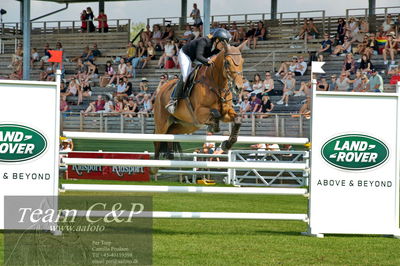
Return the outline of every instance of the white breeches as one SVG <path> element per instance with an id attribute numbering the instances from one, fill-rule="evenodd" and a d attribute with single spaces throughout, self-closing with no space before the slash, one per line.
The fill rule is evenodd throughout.
<path id="1" fill-rule="evenodd" d="M 181 49 L 178 54 L 178 59 L 181 71 L 182 77 L 183 77 L 183 81 L 186 82 L 189 76 L 192 71 L 192 62 L 191 60 Z"/>

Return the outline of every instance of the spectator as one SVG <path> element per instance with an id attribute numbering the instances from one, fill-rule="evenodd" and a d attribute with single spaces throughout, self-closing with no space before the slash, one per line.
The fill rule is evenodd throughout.
<path id="1" fill-rule="evenodd" d="M 393 38 L 395 37 L 393 32 L 392 32 L 387 35 L 388 37 L 387 41 L 383 50 L 382 53 L 384 61 L 385 66 L 386 65 L 388 64 L 387 55 L 388 54 L 390 55 L 391 61 L 391 65 L 394 65 L 395 63 L 395 55 L 397 52 L 397 41 Z"/>
<path id="2" fill-rule="evenodd" d="M 268 94 L 263 94 L 261 104 L 261 109 L 260 111 L 264 114 L 272 112 L 272 111 L 274 107 L 273 103 L 270 100 Z M 270 115 L 260 115 L 259 118 L 265 118 L 269 116 Z"/>
<path id="3" fill-rule="evenodd" d="M 107 33 L 109 28 L 108 26 L 107 19 L 107 15 L 103 12 L 105 11 L 101 9 L 98 16 L 95 20 L 99 21 L 98 22 L 98 28 L 99 32 Z"/>
<path id="4" fill-rule="evenodd" d="M 302 96 L 310 96 L 311 92 L 310 94 L 311 87 L 311 83 L 310 81 L 308 82 L 301 82 L 301 84 L 299 90 L 296 92 L 295 90 L 294 95 L 295 97 Z"/>
<path id="5" fill-rule="evenodd" d="M 308 39 L 316 39 L 318 37 L 319 33 L 319 32 L 314 23 L 313 18 L 310 18 L 309 20 L 309 24 L 308 26 L 309 30 L 308 35 Z"/>
<path id="6" fill-rule="evenodd" d="M 91 50 L 91 54 L 93 57 L 93 59 L 91 60 L 95 61 L 97 57 L 100 57 L 101 56 L 101 52 L 98 48 L 98 47 L 97 43 L 94 43 L 93 45 L 93 49 Z"/>
<path id="7" fill-rule="evenodd" d="M 127 45 L 126 56 L 125 55 L 126 62 L 130 62 L 135 58 L 136 54 L 136 48 L 134 44 L 131 44 L 133 43 L 129 41 Z"/>
<path id="8" fill-rule="evenodd" d="M 122 78 L 127 75 L 127 67 L 123 58 L 121 58 L 120 63 L 118 66 L 118 68 L 117 73 L 112 76 L 107 86 L 107 87 L 114 86 L 113 82 L 114 82 L 115 79 L 120 80 L 118 79 Z"/>
<path id="9" fill-rule="evenodd" d="M 346 36 L 345 35 L 342 46 L 341 44 L 337 45 L 332 53 L 332 55 L 341 56 L 339 55 L 344 55 L 350 53 L 351 53 L 352 49 L 352 44 L 349 39 L 350 38 Z"/>
<path id="10" fill-rule="evenodd" d="M 211 26 L 210 30 L 210 34 L 213 34 L 216 30 L 220 28 L 219 25 L 219 23 L 215 21 L 214 21 Z"/>
<path id="11" fill-rule="evenodd" d="M 194 21 L 194 26 L 198 27 L 200 28 L 203 24 L 201 17 L 200 11 L 197 7 L 197 5 L 195 2 L 193 5 L 193 9 L 190 14 L 190 16 Z"/>
<path id="12" fill-rule="evenodd" d="M 359 31 L 359 23 L 355 17 L 351 17 L 347 26 L 347 36 L 353 41 L 355 41 L 355 39 Z"/>
<path id="13" fill-rule="evenodd" d="M 249 106 L 250 104 L 250 109 L 249 107 L 250 112 L 254 113 L 259 111 L 261 106 L 261 100 L 257 97 L 255 93 L 251 93 L 250 97 L 250 101 Z"/>
<path id="14" fill-rule="evenodd" d="M 141 68 L 144 69 L 145 67 L 149 61 L 154 59 L 155 57 L 155 53 L 156 53 L 151 41 L 148 41 L 147 44 L 146 48 L 147 52 L 145 57 L 142 60 L 143 63 Z"/>
<path id="15" fill-rule="evenodd" d="M 343 18 L 339 18 L 338 21 L 337 32 L 336 39 L 338 42 L 338 44 L 344 44 L 344 38 L 346 34 L 346 23 L 344 19 Z"/>
<path id="16" fill-rule="evenodd" d="M 83 51 L 81 55 L 73 58 L 72 60 L 71 58 L 71 62 L 77 62 L 80 58 L 83 62 L 90 61 L 94 61 L 94 57 L 91 50 L 90 51 L 89 46 L 86 46 Z"/>
<path id="17" fill-rule="evenodd" d="M 86 10 L 86 20 L 88 24 L 89 32 L 93 32 L 95 31 L 95 27 L 93 21 L 95 16 L 94 15 L 92 11 L 91 7 L 87 7 Z"/>
<path id="18" fill-rule="evenodd" d="M 332 52 L 332 42 L 329 38 L 329 34 L 325 33 L 324 34 L 324 39 L 321 43 L 321 46 L 317 53 L 318 57 L 318 61 L 322 62 L 324 60 L 324 56 L 329 56 Z"/>
<path id="19" fill-rule="evenodd" d="M 284 103 L 285 103 L 286 108 L 288 106 L 289 96 L 293 95 L 294 93 L 294 92 L 296 81 L 293 77 L 293 73 L 292 72 L 288 72 L 286 76 L 285 76 L 283 80 L 284 86 L 283 91 L 283 95 L 280 101 L 279 101 L 276 103 L 280 105 Z"/>
<path id="20" fill-rule="evenodd" d="M 88 68 L 87 64 L 84 64 L 81 59 L 78 59 L 77 66 L 77 74 L 75 75 L 78 79 L 79 80 L 86 80 L 88 72 Z"/>
<path id="21" fill-rule="evenodd" d="M 114 105 L 114 110 L 116 113 L 120 113 L 124 112 L 124 107 L 123 98 L 119 96 L 115 96 L 117 97 L 114 97 L 114 101 L 115 107 Z"/>
<path id="22" fill-rule="evenodd" d="M 67 91 L 65 95 L 66 96 L 76 96 L 78 95 L 78 91 L 80 88 L 80 86 L 77 80 L 75 79 L 77 78 L 72 78 L 70 81 L 70 82 L 68 86 Z"/>
<path id="23" fill-rule="evenodd" d="M 394 67 L 388 71 L 388 74 L 391 75 L 390 78 L 390 84 L 395 85 L 400 81 L 400 66 L 396 66 L 398 67 Z"/>
<path id="24" fill-rule="evenodd" d="M 266 30 L 262 21 L 259 21 L 257 27 L 254 32 L 254 35 L 249 37 L 248 39 L 249 41 L 248 45 L 250 46 L 251 45 L 251 41 L 253 41 L 253 49 L 256 49 L 257 40 L 261 41 L 266 40 Z"/>
<path id="25" fill-rule="evenodd" d="M 87 14 L 86 10 L 83 10 L 80 15 L 81 25 L 81 31 L 83 32 L 87 32 Z"/>
<path id="26" fill-rule="evenodd" d="M 346 72 L 341 72 L 340 78 L 336 80 L 336 86 L 338 91 L 349 91 L 350 89 L 350 83 L 352 83 L 347 77 L 347 76 Z"/>
<path id="27" fill-rule="evenodd" d="M 244 99 L 240 102 L 239 107 L 239 116 L 240 114 L 243 118 L 247 118 L 247 117 L 246 113 L 250 112 L 250 108 L 251 108 L 249 100 L 247 95 L 246 95 L 241 98 Z"/>
<path id="28" fill-rule="evenodd" d="M 347 53 L 345 57 L 342 68 L 342 71 L 346 71 L 352 74 L 356 73 L 355 72 L 355 61 L 353 57 L 352 53 Z"/>
<path id="29" fill-rule="evenodd" d="M 126 93 L 127 89 L 127 85 L 124 81 L 122 77 L 118 79 L 120 80 L 119 81 L 117 85 L 117 96 L 129 96 Z"/>
<path id="30" fill-rule="evenodd" d="M 151 39 L 154 44 L 155 45 L 157 50 L 162 50 L 161 47 L 162 47 L 161 44 L 162 33 L 158 24 L 154 24 L 156 25 L 153 25 L 153 32 L 152 39 Z"/>
<path id="31" fill-rule="evenodd" d="M 141 80 L 140 84 L 139 82 L 139 92 L 138 94 L 143 96 L 143 95 L 148 93 L 148 81 L 146 77 L 143 77 Z"/>
<path id="32" fill-rule="evenodd" d="M 358 70 L 356 73 L 356 75 L 352 85 L 353 85 L 352 93 L 353 92 L 361 92 L 362 78 L 363 74 L 362 74 L 361 70 Z"/>
<path id="33" fill-rule="evenodd" d="M 298 59 L 295 55 L 294 57 L 293 55 L 292 60 L 290 63 L 289 61 L 281 63 L 280 67 L 279 67 L 278 71 L 275 75 L 276 77 L 281 78 L 285 76 L 289 71 L 293 72 L 296 70 L 298 62 Z"/>
<path id="34" fill-rule="evenodd" d="M 193 31 L 192 33 L 191 26 L 188 24 L 186 24 L 185 29 L 185 31 L 181 37 L 181 39 L 188 41 L 192 40 L 193 36 Z"/>
<path id="35" fill-rule="evenodd" d="M 384 88 L 383 85 L 383 81 L 382 77 L 378 74 L 376 69 L 372 69 L 371 71 L 371 75 L 369 79 L 369 90 L 373 92 L 383 92 Z"/>
<path id="36" fill-rule="evenodd" d="M 146 47 L 145 46 L 143 42 L 144 41 L 139 41 L 138 46 L 136 50 L 136 57 L 132 59 L 132 65 L 134 69 L 136 69 L 138 68 L 141 61 L 146 57 L 147 53 Z"/>
<path id="37" fill-rule="evenodd" d="M 147 24 L 146 26 L 146 30 L 142 32 L 140 37 L 142 42 L 148 43 L 146 42 L 151 41 L 152 33 L 151 28 L 150 30 L 150 25 Z"/>
<path id="38" fill-rule="evenodd" d="M 60 101 L 60 112 L 66 112 L 70 109 L 69 108 L 68 104 L 66 100 L 66 96 L 64 95 L 62 95 Z"/>
<path id="39" fill-rule="evenodd" d="M 200 35 L 202 35 L 199 27 L 198 26 L 194 26 L 193 29 L 193 39 L 197 39 L 198 38 L 202 36 Z"/>
<path id="40" fill-rule="evenodd" d="M 364 53 L 367 57 L 368 59 L 371 58 L 372 54 L 377 55 L 378 55 L 378 52 L 379 48 L 378 43 L 376 39 L 375 33 L 371 33 L 368 40 L 366 47 L 364 51 Z"/>
<path id="41" fill-rule="evenodd" d="M 250 83 L 244 75 L 243 78 L 243 85 L 242 92 L 240 92 L 244 95 L 248 95 L 247 94 L 252 92 L 252 88 Z"/>
<path id="42" fill-rule="evenodd" d="M 382 29 L 385 34 L 387 34 L 391 32 L 394 28 L 394 20 L 393 22 L 391 14 L 387 14 L 386 18 L 382 25 Z"/>
<path id="43" fill-rule="evenodd" d="M 331 74 L 331 78 L 329 84 L 328 90 L 331 91 L 337 91 L 337 85 L 336 80 L 337 82 L 337 77 L 334 73 L 332 76 Z"/>
<path id="44" fill-rule="evenodd" d="M 258 73 L 254 75 L 252 90 L 253 90 L 252 93 L 256 94 L 258 98 L 262 99 L 261 98 L 261 94 L 263 93 L 264 89 L 264 84 L 262 80 L 261 79 L 260 75 Z"/>
<path id="45" fill-rule="evenodd" d="M 164 49 L 164 46 L 167 42 L 172 41 L 173 41 L 174 37 L 174 31 L 172 29 L 170 24 L 169 23 L 166 27 L 166 29 L 162 36 L 161 43 L 161 48 Z"/>
<path id="46" fill-rule="evenodd" d="M 359 67 L 359 71 L 360 69 L 363 74 L 369 73 L 373 68 L 373 65 L 369 58 L 368 60 L 368 58 L 367 55 L 363 54 L 361 58 L 361 61 Z"/>
<path id="47" fill-rule="evenodd" d="M 304 60 L 304 58 L 303 56 L 299 56 L 297 63 L 295 67 L 294 72 L 295 76 L 303 76 L 307 69 L 307 64 Z"/>
<path id="48" fill-rule="evenodd" d="M 88 81 L 93 79 L 97 79 L 99 74 L 97 65 L 91 62 L 92 61 L 88 61 L 85 63 L 88 68 L 87 75 L 85 80 Z"/>
<path id="49" fill-rule="evenodd" d="M 304 18 L 302 27 L 301 28 L 298 35 L 294 38 L 298 40 L 299 39 L 304 39 L 306 32 L 307 34 L 309 30 L 308 26 L 309 22 L 307 18 Z"/>
<path id="50" fill-rule="evenodd" d="M 8 78 L 12 80 L 21 80 L 22 78 L 22 61 L 18 61 L 14 67 L 13 73 L 10 74 Z"/>
<path id="51" fill-rule="evenodd" d="M 92 94 L 92 89 L 89 82 L 87 81 L 82 81 L 81 86 L 78 87 L 78 100 L 77 105 L 80 105 L 83 101 L 83 97 L 90 97 Z"/>
<path id="52" fill-rule="evenodd" d="M 239 42 L 238 29 L 236 22 L 233 22 L 231 28 L 230 27 L 229 31 L 232 36 L 232 42 L 237 43 Z"/>
<path id="53" fill-rule="evenodd" d="M 363 74 L 361 78 L 360 92 L 364 92 L 368 91 L 369 87 L 369 81 L 367 75 Z"/>
<path id="54" fill-rule="evenodd" d="M 328 91 L 329 89 L 329 85 L 327 81 L 325 76 L 323 76 L 322 75 L 321 80 L 318 85 L 318 90 L 321 91 Z"/>
<path id="55" fill-rule="evenodd" d="M 128 102 L 124 107 L 124 112 L 127 113 L 125 116 L 126 117 L 132 118 L 136 116 L 137 116 L 137 104 L 134 99 L 134 97 L 130 97 L 128 98 Z"/>
<path id="56" fill-rule="evenodd" d="M 265 75 L 265 79 L 263 83 L 264 90 L 264 94 L 273 95 L 274 85 L 274 81 L 271 77 L 271 73 L 268 71 L 266 71 Z"/>
<path id="57" fill-rule="evenodd" d="M 113 102 L 109 96 L 107 95 L 105 95 L 105 99 L 104 110 L 100 110 L 99 112 L 110 113 L 114 111 L 114 107 Z"/>
<path id="58" fill-rule="evenodd" d="M 369 37 L 367 33 L 364 37 L 362 42 L 357 45 L 357 50 L 356 52 L 361 55 L 363 55 L 365 53 L 365 49 L 367 48 L 369 41 Z"/>
<path id="59" fill-rule="evenodd" d="M 152 111 L 153 107 L 151 99 L 151 95 L 146 93 L 145 95 L 144 93 L 143 99 L 141 103 L 143 107 L 142 108 L 140 111 L 142 113 L 146 116 L 150 116 L 149 115 Z"/>
<path id="60" fill-rule="evenodd" d="M 124 77 L 130 78 L 135 77 L 135 70 L 132 65 L 131 62 L 127 61 L 126 64 L 126 75 Z"/>
<path id="61" fill-rule="evenodd" d="M 369 31 L 369 25 L 367 21 L 363 18 L 360 18 L 359 23 L 359 29 L 358 33 L 354 36 L 353 37 L 352 42 L 362 42 L 365 36 Z"/>
<path id="62" fill-rule="evenodd" d="M 243 27 L 239 27 L 237 34 L 238 42 L 241 43 L 246 39 L 246 33 Z M 247 48 L 247 46 L 244 47 Z"/>
<path id="63" fill-rule="evenodd" d="M 307 119 L 310 119 L 311 111 L 311 98 L 309 95 L 306 99 L 306 101 L 301 107 L 299 111 L 300 115 L 304 115 Z"/>
<path id="64" fill-rule="evenodd" d="M 245 35 L 246 40 L 248 40 L 247 46 L 248 46 L 249 49 L 251 45 L 251 43 L 250 43 L 253 38 L 256 31 L 256 28 L 254 23 L 253 22 L 249 22 L 249 26 L 248 30 Z"/>
<path id="65" fill-rule="evenodd" d="M 18 43 L 17 47 L 15 51 L 15 54 L 12 55 L 12 59 L 11 64 L 7 67 L 11 68 L 15 66 L 20 60 L 22 63 L 23 57 L 23 50 L 22 43 Z"/>
<path id="66" fill-rule="evenodd" d="M 40 60 L 40 58 L 39 53 L 38 53 L 36 48 L 32 48 L 31 55 L 31 68 L 34 68 L 34 64 L 35 62 L 39 62 Z"/>
<path id="67" fill-rule="evenodd" d="M 213 154 L 215 150 L 216 146 L 215 142 L 205 142 L 202 147 L 203 151 L 203 153 L 208 154 Z M 213 135 L 212 132 L 207 132 L 207 136 L 211 136 Z"/>
<path id="68" fill-rule="evenodd" d="M 40 73 L 40 81 L 51 81 L 54 76 L 55 70 L 54 65 L 55 64 L 51 62 L 45 70 Z"/>
<path id="69" fill-rule="evenodd" d="M 62 95 L 66 93 L 67 91 L 67 87 L 66 89 L 65 82 L 62 80 L 61 79 L 60 86 L 60 95 Z"/>
<path id="70" fill-rule="evenodd" d="M 133 95 L 133 86 L 131 82 L 129 82 L 127 77 L 122 78 L 124 79 L 124 83 L 126 83 L 126 92 L 127 96 Z"/>
<path id="71" fill-rule="evenodd" d="M 46 43 L 44 47 L 44 55 L 45 56 L 41 57 L 40 62 L 40 69 L 43 70 L 44 68 L 44 63 L 47 63 L 49 58 L 50 58 L 50 54 L 49 50 L 51 50 L 48 43 Z"/>
<path id="72" fill-rule="evenodd" d="M 105 87 L 107 85 L 114 74 L 115 73 L 113 68 L 112 65 L 111 61 L 107 61 L 105 68 L 104 75 L 101 76 L 99 82 L 100 87 Z"/>
<path id="73" fill-rule="evenodd" d="M 176 66 L 178 64 L 177 59 L 175 55 L 175 46 L 172 41 L 173 40 L 170 40 L 166 43 L 163 55 L 160 58 L 158 64 L 158 68 L 164 67 L 164 69 L 166 65 L 168 60 L 173 60 Z"/>

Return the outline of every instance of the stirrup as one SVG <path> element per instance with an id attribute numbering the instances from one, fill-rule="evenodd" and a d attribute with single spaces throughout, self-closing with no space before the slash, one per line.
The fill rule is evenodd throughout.
<path id="1" fill-rule="evenodd" d="M 174 114 L 175 112 L 177 101 L 176 99 L 171 99 L 167 105 L 165 107 L 170 114 Z"/>

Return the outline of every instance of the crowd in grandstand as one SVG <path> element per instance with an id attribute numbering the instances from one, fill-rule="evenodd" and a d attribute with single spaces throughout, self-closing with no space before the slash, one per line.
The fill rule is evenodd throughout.
<path id="1" fill-rule="evenodd" d="M 352 17 L 347 21 L 342 18 L 338 20 L 337 33 L 333 36 L 323 32 L 315 25 L 313 18 L 305 19 L 295 39 L 314 39 L 323 38 L 319 49 L 308 58 L 302 56 L 294 56 L 291 61 L 283 62 L 275 72 L 266 71 L 262 77 L 257 73 L 251 81 L 244 77 L 244 87 L 235 103 L 240 113 L 245 116 L 249 113 L 258 113 L 259 117 L 268 116 L 263 114 L 272 112 L 277 105 L 289 106 L 291 97 L 304 96 L 309 97 L 311 93 L 311 83 L 296 79 L 306 74 L 310 60 L 326 61 L 331 57 L 343 56 L 343 64 L 339 75 L 319 76 L 317 89 L 331 91 L 352 91 L 361 92 L 368 91 L 383 92 L 384 85 L 381 71 L 390 76 L 392 84 L 400 79 L 400 70 L 395 58 L 400 49 L 400 14 L 395 20 L 389 13 L 383 24 L 375 31 L 371 31 L 367 20 Z M 40 79 L 50 81 L 55 79 L 55 70 L 61 68 L 64 80 L 61 89 L 62 101 L 61 110 L 65 111 L 69 110 L 68 105 L 81 105 L 86 97 L 90 97 L 95 86 L 115 88 L 113 94 L 99 96 L 97 100 L 82 108 L 82 113 L 99 112 L 121 112 L 130 117 L 135 116 L 139 113 L 149 115 L 152 111 L 152 104 L 159 88 L 149 88 L 147 79 L 141 75 L 141 69 L 148 67 L 148 61 L 157 60 L 157 68 L 164 69 L 178 68 L 177 55 L 182 46 L 194 39 L 201 37 L 203 24 L 196 3 L 190 15 L 193 19 L 193 25 L 187 24 L 181 35 L 176 33 L 171 25 L 161 26 L 157 24 L 152 26 L 148 25 L 140 34 L 140 40 L 136 43 L 128 42 L 125 55 L 115 55 L 104 65 L 96 63 L 96 59 L 102 56 L 101 48 L 95 42 L 92 47 L 84 47 L 81 55 L 69 58 L 67 50 L 63 57 L 63 62 L 72 62 L 76 64 L 75 74 L 66 74 L 61 63 L 47 63 L 50 56 L 49 50 L 64 51 L 61 42 L 57 42 L 53 48 L 47 42 L 42 50 L 32 49 L 30 65 L 34 68 L 41 68 Z M 262 20 L 256 23 L 249 22 L 247 26 L 239 26 L 234 22 L 229 25 L 213 22 L 210 31 L 211 35 L 218 28 L 226 28 L 232 35 L 232 46 L 248 40 L 247 49 L 257 49 L 257 42 L 267 39 L 267 28 Z M 81 12 L 82 33 L 97 31 L 93 21 L 98 21 L 98 32 L 108 32 L 107 17 L 102 10 L 96 18 L 90 7 Z M 9 78 L 21 80 L 23 51 L 22 44 L 18 45 L 9 67 L 14 70 Z M 385 66 L 378 71 L 375 59 L 382 58 Z M 159 87 L 169 79 L 166 72 L 160 76 Z M 283 90 L 274 90 L 277 82 L 283 83 Z M 282 97 L 273 103 L 269 97 L 278 95 Z M 306 99 L 302 108 L 307 112 L 309 103 Z M 76 96 L 77 101 L 66 101 L 68 96 Z M 132 80 L 141 77 L 141 81 L 137 87 Z"/>

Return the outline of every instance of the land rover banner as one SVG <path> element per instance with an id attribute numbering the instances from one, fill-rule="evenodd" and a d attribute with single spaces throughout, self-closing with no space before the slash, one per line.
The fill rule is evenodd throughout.
<path id="1" fill-rule="evenodd" d="M 0 229 L 16 229 L 4 227 L 4 196 L 56 196 L 58 192 L 58 163 L 59 113 L 59 94 L 56 82 L 15 81 L 5 80 L 0 80 L 0 195 Z M 56 208 L 56 202 L 43 202 Z"/>
<path id="2" fill-rule="evenodd" d="M 399 94 L 392 93 L 315 92 L 313 95 L 311 172 L 310 213 L 310 234 L 338 233 L 399 235 L 399 146 L 400 138 L 399 125 L 400 121 Z"/>

